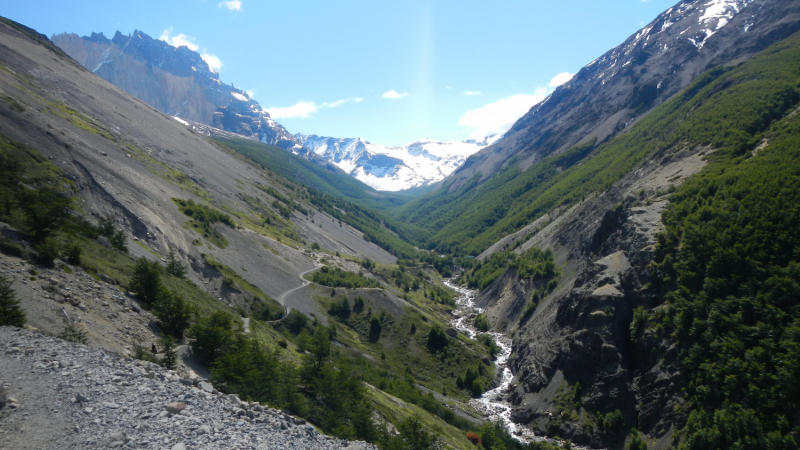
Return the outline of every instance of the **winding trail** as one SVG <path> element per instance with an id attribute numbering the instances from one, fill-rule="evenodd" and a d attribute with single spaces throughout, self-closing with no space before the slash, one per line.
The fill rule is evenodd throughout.
<path id="1" fill-rule="evenodd" d="M 299 277 L 303 283 L 301 285 L 295 288 L 289 290 L 283 293 L 278 297 L 277 301 L 283 305 L 286 296 L 291 293 L 305 287 L 312 283 L 304 278 L 305 275 L 318 269 L 321 266 L 317 266 L 313 268 L 301 273 Z M 289 309 L 287 306 L 287 314 Z"/>

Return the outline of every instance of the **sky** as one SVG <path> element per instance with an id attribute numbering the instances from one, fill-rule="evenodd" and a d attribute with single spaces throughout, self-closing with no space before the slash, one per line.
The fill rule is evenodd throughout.
<path id="1" fill-rule="evenodd" d="M 494 1 L 452 0 L 354 1 L 174 0 L 100 1 L 28 0 L 2 2 L 0 14 L 50 36 L 67 31 L 81 35 L 102 32 L 111 39 L 117 30 L 126 35 L 138 30 L 177 46 L 186 45 L 199 52 L 224 82 L 249 92 L 274 118 L 292 133 L 313 134 L 343 138 L 358 137 L 382 145 L 403 145 L 419 139 L 454 140 L 477 139 L 507 130 L 517 119 L 585 65 L 620 43 L 678 0 L 534 0 Z"/>

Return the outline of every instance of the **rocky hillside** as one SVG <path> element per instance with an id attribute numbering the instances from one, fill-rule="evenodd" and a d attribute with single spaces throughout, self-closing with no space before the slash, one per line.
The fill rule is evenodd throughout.
<path id="1" fill-rule="evenodd" d="M 430 234 L 422 245 L 443 252 L 464 253 L 477 256 L 504 236 L 521 230 L 557 207 L 574 205 L 593 191 L 603 191 L 626 174 L 633 166 L 629 158 L 620 158 L 617 165 L 603 168 L 601 177 L 586 173 L 582 183 L 562 188 L 557 185 L 570 174 L 568 170 L 590 159 L 616 136 L 624 136 L 656 107 L 683 89 L 699 75 L 710 68 L 735 66 L 800 29 L 800 7 L 794 1 L 738 1 L 704 0 L 680 3 L 666 11 L 626 41 L 589 64 L 516 123 L 503 139 L 470 157 L 461 168 L 442 181 L 442 189 L 396 209 L 396 216 L 400 221 L 422 227 Z"/>
<path id="2" fill-rule="evenodd" d="M 771 44 L 785 38 L 800 29 L 800 6 L 792 0 L 689 0 L 680 2 L 660 15 L 616 48 L 610 50 L 585 66 L 568 82 L 556 89 L 548 98 L 536 105 L 509 130 L 502 141 L 473 156 L 465 166 L 454 174 L 450 190 L 462 186 L 473 174 L 480 173 L 485 181 L 513 157 L 518 161 L 523 169 L 549 155 L 562 152 L 579 143 L 593 141 L 600 143 L 623 132 L 643 117 L 653 108 L 683 89 L 699 74 L 713 67 L 739 63 Z"/>
<path id="3" fill-rule="evenodd" d="M 236 395 L 223 395 L 204 379 L 197 377 L 185 378 L 156 364 L 123 358 L 115 354 L 20 329 L 0 327 L 0 364 L 3 368 L 0 383 L 0 443 L 6 448 L 57 448 L 61 449 L 124 448 L 186 450 L 195 448 L 214 449 L 246 448 L 261 449 L 305 448 L 311 449 L 364 450 L 377 448 L 362 442 L 350 442 L 323 435 L 304 420 L 256 403 L 242 402 Z"/>
<path id="4" fill-rule="evenodd" d="M 117 31 L 111 40 L 100 33 L 82 37 L 68 33 L 52 36 L 53 42 L 87 69 L 166 114 L 256 139 L 262 142 L 301 154 L 305 152 L 301 144 L 279 124 L 273 120 L 263 108 L 245 92 L 221 82 L 218 73 L 213 71 L 197 52 L 184 46 L 176 48 L 161 40 L 155 39 L 138 30 L 127 36 Z"/>
<path id="5" fill-rule="evenodd" d="M 395 191 L 427 186 L 440 181 L 462 165 L 468 157 L 501 137 L 497 134 L 480 141 L 469 140 L 464 142 L 424 140 L 416 141 L 404 146 L 390 147 L 371 143 L 359 138 L 342 139 L 313 135 L 296 134 L 295 136 L 306 148 L 323 160 L 331 162 L 352 176 L 377 190 L 388 191 Z"/>
<path id="6" fill-rule="evenodd" d="M 786 376 L 798 360 L 787 352 L 799 339 L 790 331 L 798 320 L 796 302 L 785 296 L 798 286 L 796 242 L 791 230 L 800 219 L 790 204 L 800 197 L 797 181 L 798 127 L 800 34 L 796 34 L 735 66 L 710 70 L 631 127 L 627 133 L 602 144 L 592 157 L 571 168 L 543 196 L 559 191 L 580 192 L 581 201 L 551 209 L 538 220 L 498 241 L 482 254 L 476 269 L 506 253 L 521 255 L 532 248 L 551 249 L 562 274 L 558 285 L 537 282 L 537 275 L 522 275 L 519 264 L 509 264 L 504 272 L 494 274 L 479 303 L 488 308 L 487 319 L 494 328 L 514 333 L 511 365 L 516 376 L 507 397 L 514 406 L 513 419 L 550 435 L 567 437 L 581 445 L 621 447 L 626 439 L 618 431 L 636 429 L 651 448 L 730 448 L 758 435 L 749 448 L 770 448 L 766 436 L 774 436 L 778 448 L 791 448 L 799 436 L 796 425 L 800 412 L 790 400 L 797 383 Z M 758 353 L 774 360 L 740 370 L 727 362 L 745 360 Z M 598 190 L 584 190 L 611 175 L 610 167 L 621 167 L 621 179 Z M 789 291 L 775 291 L 779 278 Z M 740 414 L 747 414 L 751 421 L 745 429 Z M 771 322 L 764 314 L 782 318 Z"/>

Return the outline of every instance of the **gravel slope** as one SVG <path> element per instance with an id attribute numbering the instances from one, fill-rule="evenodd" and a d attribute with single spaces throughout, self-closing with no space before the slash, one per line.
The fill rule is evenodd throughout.
<path id="1" fill-rule="evenodd" d="M 180 378 L 175 373 L 146 362 L 122 358 L 106 351 L 69 343 L 23 329 L 0 327 L 0 383 L 7 391 L 8 403 L 0 412 L 0 450 L 121 448 L 150 449 L 325 449 L 372 450 L 374 446 L 360 442 L 350 442 L 323 435 L 303 420 L 260 405 L 240 402 L 237 397 L 220 395 L 209 384 Z"/>

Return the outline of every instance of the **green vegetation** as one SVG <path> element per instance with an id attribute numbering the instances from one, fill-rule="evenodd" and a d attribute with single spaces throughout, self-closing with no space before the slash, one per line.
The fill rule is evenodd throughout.
<path id="1" fill-rule="evenodd" d="M 87 333 L 78 326 L 71 321 L 64 319 L 64 323 L 65 325 L 61 332 L 60 332 L 55 336 L 61 339 L 70 342 L 77 343 L 85 345 L 88 343 L 88 338 Z"/>
<path id="2" fill-rule="evenodd" d="M 693 111 L 686 120 L 678 121 L 671 127 L 688 141 L 718 147 L 705 170 L 676 189 L 663 216 L 667 229 L 659 238 L 655 268 L 659 277 L 653 288 L 665 294 L 669 308 L 650 317 L 676 341 L 688 381 L 686 392 L 691 406 L 687 425 L 675 442 L 680 449 L 718 449 L 733 448 L 772 449 L 797 448 L 792 435 L 798 432 L 800 361 L 800 238 L 797 232 L 800 222 L 800 120 L 792 111 L 800 101 L 800 66 L 800 36 L 795 36 L 755 56 L 752 60 L 733 69 L 716 69 L 702 77 L 677 99 L 684 103 L 671 106 L 677 111 Z M 755 155 L 752 150 L 762 141 L 770 144 Z"/>
<path id="3" fill-rule="evenodd" d="M 213 224 L 218 223 L 222 223 L 232 228 L 235 228 L 235 224 L 230 216 L 224 213 L 219 212 L 205 205 L 196 203 L 191 200 L 185 200 L 172 198 L 173 202 L 177 205 L 180 211 L 193 219 L 187 224 L 219 248 L 225 248 L 228 244 L 224 237 L 217 231 Z"/>
<path id="4" fill-rule="evenodd" d="M 480 331 L 485 332 L 489 330 L 489 324 L 485 314 L 480 314 L 475 317 L 473 325 Z"/>
<path id="5" fill-rule="evenodd" d="M 140 299 L 148 304 L 155 304 L 162 289 L 161 280 L 161 265 L 156 261 L 150 261 L 141 256 L 136 262 L 131 280 L 128 286 L 131 291 L 137 294 Z"/>
<path id="6" fill-rule="evenodd" d="M 168 336 L 159 340 L 159 344 L 161 348 L 162 357 L 161 358 L 161 364 L 166 368 L 173 371 L 176 367 L 178 359 L 178 355 L 176 349 L 176 341 L 172 336 Z"/>
<path id="7" fill-rule="evenodd" d="M 330 287 L 361 288 L 381 288 L 380 283 L 373 279 L 369 279 L 362 275 L 346 271 L 333 267 L 323 266 L 323 267 L 307 276 L 309 280 L 319 284 Z"/>
<path id="8" fill-rule="evenodd" d="M 25 325 L 26 317 L 19 304 L 19 302 L 15 297 L 15 292 L 11 287 L 12 281 L 8 279 L 5 275 L 0 274 L 0 326 L 10 326 L 21 327 Z"/>
<path id="9" fill-rule="evenodd" d="M 517 276 L 521 279 L 529 279 L 533 281 L 544 280 L 554 281 L 551 287 L 555 288 L 560 271 L 555 265 L 553 253 L 548 249 L 543 251 L 537 248 L 533 248 L 519 255 L 513 251 L 497 252 L 484 260 L 476 262 L 472 269 L 465 273 L 460 279 L 466 282 L 470 288 L 484 289 L 497 279 L 502 273 L 509 269 L 517 269 Z"/>

